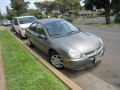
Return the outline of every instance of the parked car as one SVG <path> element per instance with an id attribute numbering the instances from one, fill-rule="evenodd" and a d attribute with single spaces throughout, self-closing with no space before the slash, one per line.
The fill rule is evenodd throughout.
<path id="1" fill-rule="evenodd" d="M 52 19 L 43 19 L 38 21 L 31 24 L 29 28 L 27 28 L 26 32 L 27 38 L 27 42 L 29 46 L 35 45 L 33 46 L 35 46 L 39 49 L 45 53 L 49 55 L 49 59 L 51 64 L 56 68 L 59 69 L 64 67 L 67 68 L 74 70 L 79 70 L 84 69 L 88 67 L 92 66 L 97 63 L 101 60 L 104 54 L 104 45 L 101 39 L 101 38 L 98 37 L 90 33 L 81 31 L 81 30 L 67 21 L 62 19 L 58 19 L 54 18 L 55 19 L 50 18 Z"/>
<path id="2" fill-rule="evenodd" d="M 14 24 L 12 26 L 15 32 L 21 36 L 21 38 L 26 37 L 25 33 L 25 29 L 31 25 L 31 23 L 35 22 L 36 20 L 37 22 L 37 18 L 33 16 L 22 16 L 18 17 L 15 17 L 14 22 Z"/>
<path id="3" fill-rule="evenodd" d="M 12 24 L 11 23 L 10 20 L 6 20 L 8 19 L 2 21 L 2 22 L 4 26 L 8 26 Z"/>

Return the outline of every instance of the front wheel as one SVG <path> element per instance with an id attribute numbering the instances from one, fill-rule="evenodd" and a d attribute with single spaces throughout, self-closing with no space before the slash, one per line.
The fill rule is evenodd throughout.
<path id="1" fill-rule="evenodd" d="M 64 67 L 63 65 L 63 61 L 59 55 L 55 52 L 52 52 L 50 55 L 49 60 L 50 58 L 50 62 L 55 68 L 60 69 Z"/>
<path id="2" fill-rule="evenodd" d="M 19 32 L 20 38 L 23 39 L 24 38 L 21 33 L 19 30 Z"/>
<path id="3" fill-rule="evenodd" d="M 11 31 L 15 32 L 14 26 L 13 28 L 11 25 Z"/>
<path id="4" fill-rule="evenodd" d="M 33 45 L 30 40 L 31 39 L 27 38 L 27 43 L 29 47 L 32 47 Z"/>

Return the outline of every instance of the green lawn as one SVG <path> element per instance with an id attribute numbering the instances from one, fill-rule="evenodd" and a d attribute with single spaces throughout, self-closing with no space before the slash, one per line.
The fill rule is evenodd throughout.
<path id="1" fill-rule="evenodd" d="M 4 30 L 3 30 L 1 31 L 0 32 L 0 40 L 2 49 L 4 64 L 5 73 L 7 81 L 7 86 L 8 90 L 68 90 L 68 88 L 54 75 L 43 65 L 33 56 L 32 55 L 29 51 L 16 40 L 8 31 Z"/>

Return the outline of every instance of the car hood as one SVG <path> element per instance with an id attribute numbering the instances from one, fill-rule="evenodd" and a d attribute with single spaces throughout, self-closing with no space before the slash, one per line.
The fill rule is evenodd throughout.
<path id="1" fill-rule="evenodd" d="M 101 43 L 98 37 L 90 33 L 86 32 L 82 32 L 78 33 L 62 37 L 53 39 L 52 42 L 58 46 L 65 50 L 65 49 L 68 50 L 73 49 L 77 50 L 82 53 L 84 53 L 88 52 L 92 50 L 94 50 L 100 46 L 101 44 Z"/>
<path id="2" fill-rule="evenodd" d="M 25 24 L 20 24 L 20 28 L 28 28 L 31 24 L 32 23 L 29 23 Z"/>

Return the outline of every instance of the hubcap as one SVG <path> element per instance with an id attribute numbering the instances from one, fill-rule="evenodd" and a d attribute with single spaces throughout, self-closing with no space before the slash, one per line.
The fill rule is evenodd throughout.
<path id="1" fill-rule="evenodd" d="M 57 68 L 62 68 L 63 67 L 63 63 L 62 60 L 59 55 L 54 55 L 51 57 L 51 61 L 52 65 L 56 67 Z"/>
<path id="2" fill-rule="evenodd" d="M 27 42 L 29 46 L 31 45 L 30 40 L 28 38 Z"/>

